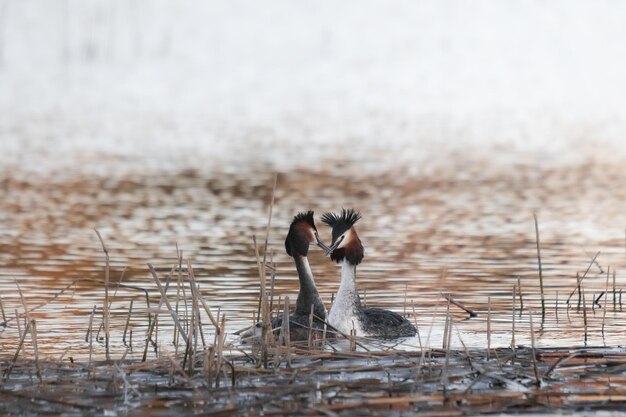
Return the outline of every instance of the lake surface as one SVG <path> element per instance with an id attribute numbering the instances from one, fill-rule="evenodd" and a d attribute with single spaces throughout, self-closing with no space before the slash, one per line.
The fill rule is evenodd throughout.
<path id="1" fill-rule="evenodd" d="M 20 339 L 15 314 L 24 315 L 24 303 L 37 322 L 38 350 L 52 359 L 67 355 L 80 360 L 89 358 L 90 344 L 84 341 L 95 305 L 94 332 L 101 323 L 105 257 L 94 229 L 98 229 L 108 246 L 111 262 L 111 347 L 114 358 L 127 351 L 122 341 L 131 300 L 134 306 L 129 325 L 134 341 L 130 356 L 143 354 L 148 312 L 144 294 L 136 288 L 116 287 L 118 282 L 149 291 L 152 313 L 159 302 L 159 293 L 146 264 L 154 264 L 163 282 L 177 261 L 176 244 L 190 262 L 203 297 L 214 313 L 226 315 L 227 340 L 238 346 L 235 331 L 251 324 L 258 307 L 259 279 L 252 236 L 263 246 L 275 171 L 279 173 L 266 258 L 276 264 L 274 306 L 286 295 L 294 301 L 298 291 L 295 269 L 282 244 L 293 215 L 302 210 L 314 209 L 318 220 L 322 212 L 350 208 L 360 209 L 363 217 L 356 227 L 365 247 L 365 259 L 358 269 L 358 286 L 367 304 L 406 313 L 419 326 L 420 338 L 407 340 L 397 348 L 441 347 L 447 304 L 441 292 L 480 314 L 471 320 L 460 308 L 450 306 L 455 325 L 452 342 L 454 348 L 487 346 L 488 300 L 491 304 L 491 346 L 506 347 L 512 343 L 512 290 L 520 280 L 524 311 L 516 299 L 515 344 L 531 344 L 528 311 L 532 312 L 537 346 L 549 347 L 583 346 L 587 336 L 587 346 L 622 345 L 625 328 L 621 296 L 625 281 L 626 180 L 621 163 L 594 161 L 544 165 L 541 161 L 503 162 L 492 156 L 456 155 L 416 166 L 390 166 L 376 170 L 363 170 L 364 162 L 328 162 L 315 169 L 284 169 L 260 166 L 208 169 L 171 168 L 159 170 L 113 169 L 107 174 L 54 172 L 43 175 L 25 171 L 5 170 L 0 177 L 0 297 L 9 325 L 0 328 L 1 352 L 13 354 Z M 316 280 L 327 307 L 339 283 L 339 269 L 313 247 L 309 256 Z M 540 289 L 533 212 L 539 220 L 546 312 L 545 322 L 541 323 Z M 156 339 L 162 351 L 172 350 L 172 320 L 162 312 Z M 587 310 L 577 307 L 578 293 L 574 294 L 569 308 L 565 302 L 588 269 L 582 282 Z M 103 343 L 93 343 L 91 356 L 102 357 Z M 202 318 L 205 333 L 212 338 L 213 329 L 206 315 Z M 608 285 L 609 293 L 606 314 L 604 297 L 592 305 Z M 321 238 L 330 240 L 329 230 L 318 221 Z M 173 303 L 177 293 L 170 288 L 168 296 Z M 179 314 L 184 317 L 184 301 L 180 301 Z M 33 354 L 28 339 L 26 354 Z"/>

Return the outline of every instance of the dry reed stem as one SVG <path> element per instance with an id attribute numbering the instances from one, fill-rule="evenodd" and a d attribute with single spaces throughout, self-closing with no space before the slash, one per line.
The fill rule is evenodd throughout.
<path id="1" fill-rule="evenodd" d="M 488 306 L 487 327 L 487 360 L 490 360 L 491 342 L 491 298 L 489 295 L 488 300 Z"/>
<path id="2" fill-rule="evenodd" d="M 607 273 L 605 285 L 605 294 L 606 294 L 605 298 L 602 323 L 601 332 L 603 339 L 605 338 L 605 328 L 606 316 L 608 300 L 608 292 L 610 273 L 610 267 L 611 266 L 607 267 Z"/>
<path id="3" fill-rule="evenodd" d="M 555 312 L 556 322 L 558 325 L 559 321 L 558 309 L 559 305 L 559 292 L 560 291 L 556 290 L 555 305 Z"/>
<path id="4" fill-rule="evenodd" d="M 289 296 L 285 296 L 284 303 L 281 330 L 280 336 L 282 340 L 282 344 L 286 347 L 286 359 L 287 367 L 290 368 L 291 366 L 291 354 L 290 335 L 289 312 L 289 305 L 290 301 Z"/>
<path id="5" fill-rule="evenodd" d="M 470 318 L 473 317 L 477 317 L 478 313 L 468 308 L 459 302 L 455 300 L 447 293 L 440 292 L 441 296 L 449 302 L 458 307 L 467 313 L 468 313 Z"/>
<path id="6" fill-rule="evenodd" d="M 444 367 L 443 369 L 441 383 L 443 387 L 444 397 L 447 398 L 447 387 L 449 379 L 448 378 L 449 363 L 450 351 L 451 339 L 453 323 L 453 318 L 450 311 L 450 302 L 448 302 L 448 306 L 446 320 L 446 331 L 448 332 L 444 331 L 444 338 L 445 354 Z"/>
<path id="7" fill-rule="evenodd" d="M 7 381 L 16 363 L 25 340 L 26 336 L 29 332 L 31 325 L 29 321 L 21 336 L 15 353 L 9 365 L 5 371 L 2 382 L 2 386 Z"/>
<path id="8" fill-rule="evenodd" d="M 181 324 L 169 301 L 160 281 L 157 272 L 151 264 L 147 264 L 150 271 L 161 295 L 161 299 L 166 305 L 174 322 L 186 344 L 188 341 L 187 336 L 186 336 Z"/>
<path id="9" fill-rule="evenodd" d="M 265 276 L 266 272 L 265 268 L 266 264 L 268 243 L 272 217 L 274 203 L 275 197 L 275 192 L 277 183 L 278 173 L 275 173 L 269 210 L 268 217 L 268 222 L 266 228 L 262 263 L 259 269 L 261 275 Z M 259 299 L 259 304 L 257 312 L 257 316 L 260 317 L 262 316 L 262 308 L 261 304 L 263 299 L 263 295 L 261 295 Z M 256 237 L 254 237 L 255 241 L 256 246 Z"/>
<path id="10" fill-rule="evenodd" d="M 17 309 L 14 310 L 15 315 L 17 331 L 18 331 L 18 336 L 20 337 L 22 336 L 22 332 L 20 319 L 19 314 Z"/>
<path id="11" fill-rule="evenodd" d="M 580 289 L 581 283 L 582 281 L 586 276 L 589 271 L 596 261 L 597 257 L 599 256 L 601 252 L 597 252 L 591 261 L 581 278 L 578 273 L 577 276 L 577 286 L 570 294 L 567 300 L 566 304 L 569 306 L 571 298 L 576 292 L 578 290 L 579 295 L 579 299 L 578 310 L 580 307 L 581 296 Z"/>
<path id="12" fill-rule="evenodd" d="M 258 248 L 256 240 L 256 236 L 253 235 L 253 240 L 255 253 L 259 275 L 261 291 L 261 316 L 262 330 L 261 353 L 261 358 L 263 366 L 267 369 L 268 349 L 271 333 L 271 324 L 269 320 L 268 303 L 266 288 L 266 279 L 264 267 L 260 259 Z"/>
<path id="13" fill-rule="evenodd" d="M 516 350 L 515 352 L 516 347 L 515 332 L 516 332 L 515 323 L 515 316 L 516 316 L 515 312 L 516 302 L 515 303 L 516 295 L 516 285 L 513 285 L 512 294 L 512 307 L 511 316 L 512 320 L 511 321 L 512 325 L 511 332 L 512 336 L 511 341 L 511 347 L 513 354 L 513 358 L 515 358 Z"/>
<path id="14" fill-rule="evenodd" d="M 36 372 L 37 377 L 40 383 L 43 383 L 39 357 L 38 345 L 37 336 L 36 323 L 35 319 L 31 319 L 30 324 L 32 341 L 35 360 Z"/>
<path id="15" fill-rule="evenodd" d="M 519 276 L 518 275 L 517 283 L 518 281 L 517 288 L 518 294 L 520 302 L 520 310 L 519 315 L 520 319 L 522 317 L 522 313 L 524 309 L 524 306 L 522 292 L 521 280 Z"/>
<path id="16" fill-rule="evenodd" d="M 616 312 L 616 271 L 614 268 L 613 273 L 613 312 Z"/>
<path id="17" fill-rule="evenodd" d="M 158 318 L 164 301 L 163 297 L 161 297 L 152 321 L 148 325 L 146 332 L 145 342 L 143 354 L 142 358 L 142 362 L 146 362 L 149 344 L 152 339 L 152 335 L 155 329 L 158 325 Z M 173 266 L 168 276 L 165 287 L 164 293 L 166 294 L 169 288 L 174 269 Z M 156 342 L 154 342 L 155 350 L 157 349 Z"/>
<path id="18" fill-rule="evenodd" d="M 214 346 L 210 346 L 207 352 L 205 362 L 205 369 L 208 388 L 211 389 L 213 385 L 212 371 L 214 358 L 214 353 L 215 349 Z"/>
<path id="19" fill-rule="evenodd" d="M 537 365 L 536 357 L 535 338 L 533 320 L 532 312 L 529 310 L 530 331 L 531 333 L 531 349 L 533 369 L 534 374 L 536 381 L 536 383 L 539 387 L 540 383 L 540 380 Z"/>
<path id="20" fill-rule="evenodd" d="M 105 255 L 105 284 L 104 282 L 105 290 L 105 295 L 103 307 L 104 324 L 105 332 L 105 345 L 106 359 L 110 360 L 109 344 L 110 330 L 109 296 L 108 292 L 110 273 L 110 262 L 108 249 L 106 246 L 100 233 L 96 228 L 94 230 L 102 246 L 103 251 Z"/>
<path id="21" fill-rule="evenodd" d="M 265 265 L 267 257 L 266 258 L 270 230 L 275 196 L 276 187 L 277 185 L 278 173 L 274 173 L 274 177 L 271 200 L 269 209 L 268 220 L 265 237 L 264 244 L 264 248 L 263 265 Z"/>
<path id="22" fill-rule="evenodd" d="M 126 345 L 126 339 L 127 333 L 130 323 L 132 312 L 134 300 L 131 300 L 129 307 L 128 313 L 126 321 L 122 340 L 124 345 Z"/>
<path id="23" fill-rule="evenodd" d="M 575 352 L 570 355 L 566 357 L 562 357 L 558 360 L 547 370 L 545 374 L 545 378 L 548 378 L 551 373 L 559 366 L 564 364 L 570 360 L 580 355 L 580 352 Z"/>
<path id="24" fill-rule="evenodd" d="M 587 311 L 586 302 L 585 291 L 586 290 L 582 289 L 582 294 L 583 310 L 584 330 L 584 345 L 587 346 L 588 338 L 588 330 Z"/>
<path id="25" fill-rule="evenodd" d="M 413 317 L 414 321 L 414 325 L 416 329 L 416 333 L 420 350 L 421 352 L 423 349 L 423 347 L 420 334 L 419 327 L 417 321 L 417 316 L 414 304 L 412 299 L 411 305 L 412 304 Z"/>
<path id="26" fill-rule="evenodd" d="M 189 375 L 193 375 L 194 359 L 195 354 L 198 350 L 198 335 L 201 330 L 200 325 L 200 315 L 198 297 L 198 290 L 196 284 L 192 266 L 190 261 L 188 259 L 187 265 L 188 277 L 192 299 L 192 316 L 193 338 L 193 348 L 191 352 L 189 367 Z"/>
<path id="27" fill-rule="evenodd" d="M 542 324 L 545 320 L 545 301 L 543 280 L 542 267 L 541 255 L 540 244 L 540 237 L 537 217 L 536 213 L 533 213 L 535 227 L 536 237 L 536 244 L 538 263 L 539 273 L 540 291 L 542 311 Z"/>
<path id="28" fill-rule="evenodd" d="M 221 323 L 219 329 L 220 334 L 219 335 L 217 349 L 216 354 L 217 352 L 216 377 L 216 388 L 219 388 L 220 384 L 221 372 L 222 367 L 224 363 L 227 363 L 224 357 L 223 351 L 226 333 L 225 328 L 226 315 L 224 313 L 221 318 Z"/>
<path id="29" fill-rule="evenodd" d="M 85 342 L 89 342 L 90 334 L 92 330 L 93 319 L 94 319 L 96 309 L 96 305 L 93 306 L 92 313 L 91 313 L 89 322 L 85 338 Z"/>
<path id="30" fill-rule="evenodd" d="M 442 344 L 442 349 L 446 350 L 447 346 L 446 344 L 447 342 L 447 334 L 449 325 L 450 307 L 450 300 L 448 300 L 447 303 L 446 314 L 445 318 L 443 335 Z"/>
<path id="31" fill-rule="evenodd" d="M 0 312 L 2 316 L 3 322 L 1 325 L 6 326 L 7 324 L 7 319 L 5 313 L 5 312 L 2 301 L 2 297 L 0 297 Z"/>

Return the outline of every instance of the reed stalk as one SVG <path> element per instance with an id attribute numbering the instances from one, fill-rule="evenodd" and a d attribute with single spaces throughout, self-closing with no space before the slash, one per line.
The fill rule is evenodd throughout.
<path id="1" fill-rule="evenodd" d="M 25 341 L 26 336 L 29 332 L 31 324 L 29 321 L 21 335 L 19 343 L 15 353 L 12 359 L 4 373 L 2 381 L 2 386 L 7 381 L 16 363 Z"/>
<path id="2" fill-rule="evenodd" d="M 126 340 L 127 332 L 129 328 L 132 312 L 134 300 L 131 300 L 128 311 L 128 313 L 126 321 L 122 340 L 124 345 L 126 345 Z"/>
<path id="3" fill-rule="evenodd" d="M 109 299 L 109 295 L 108 291 L 110 274 L 110 262 L 108 249 L 106 246 L 100 233 L 96 228 L 94 230 L 102 246 L 103 251 L 105 255 L 105 279 L 104 286 L 105 294 L 103 306 L 104 327 L 105 333 L 105 347 L 106 357 L 107 361 L 110 360 L 109 341 L 110 335 L 110 322 Z"/>
<path id="4" fill-rule="evenodd" d="M 420 350 L 421 352 L 423 349 L 423 347 L 421 338 L 419 328 L 417 321 L 417 316 L 416 312 L 415 307 L 413 300 L 411 302 L 413 314 L 414 325 L 416 329 L 416 333 Z"/>
<path id="5" fill-rule="evenodd" d="M 512 325 L 511 332 L 512 335 L 511 340 L 511 348 L 513 353 L 513 357 L 515 357 L 516 342 L 515 337 L 515 319 L 516 313 L 515 315 L 516 301 L 515 303 L 516 295 L 516 285 L 513 285 L 512 294 L 512 302 L 511 321 Z"/>
<path id="6" fill-rule="evenodd" d="M 540 244 L 540 237 L 537 217 L 536 213 L 533 213 L 535 227 L 536 237 L 536 244 L 538 264 L 539 271 L 540 293 L 541 297 L 542 317 L 542 323 L 545 322 L 546 309 L 545 308 L 545 300 L 543 280 L 542 267 L 541 255 Z"/>
<path id="7" fill-rule="evenodd" d="M 487 326 L 487 358 L 488 362 L 490 360 L 491 344 L 491 298 L 489 295 L 488 300 L 488 305 Z"/>
<path id="8" fill-rule="evenodd" d="M 522 292 L 521 280 L 519 276 L 518 275 L 517 284 L 517 289 L 520 302 L 520 310 L 519 315 L 520 319 L 522 317 L 522 313 L 524 309 L 524 306 Z"/>
<path id="9" fill-rule="evenodd" d="M 256 240 L 256 236 L 253 235 L 253 240 L 255 253 L 259 275 L 261 291 L 261 316 L 262 330 L 261 353 L 261 360 L 264 368 L 267 368 L 268 362 L 268 349 L 269 339 L 271 335 L 271 324 L 269 320 L 268 303 L 266 288 L 266 282 L 265 269 L 261 261 Z"/>
<path id="10" fill-rule="evenodd" d="M 93 321 L 95 315 L 96 309 L 96 305 L 93 306 L 92 313 L 91 313 L 85 338 L 85 342 L 89 342 L 90 332 L 91 334 Z"/>
<path id="11" fill-rule="evenodd" d="M 588 336 L 588 329 L 587 312 L 585 292 L 583 288 L 582 293 L 583 312 L 584 328 L 584 345 L 587 346 Z"/>
<path id="12" fill-rule="evenodd" d="M 219 388 L 220 384 L 221 369 L 224 362 L 223 350 L 225 338 L 225 325 L 226 315 L 222 313 L 221 322 L 219 328 L 219 332 L 218 343 L 216 351 L 217 360 L 216 367 L 216 388 Z"/>
<path id="13" fill-rule="evenodd" d="M 613 312 L 616 312 L 616 289 L 616 272 L 614 268 L 613 273 L 613 277 L 612 281 L 613 289 Z"/>
<path id="14" fill-rule="evenodd" d="M 599 256 L 601 252 L 597 252 L 592 259 L 590 263 L 585 271 L 581 277 L 578 272 L 576 276 L 577 278 L 577 282 L 576 287 L 570 294 L 567 299 L 566 303 L 569 307 L 570 301 L 572 297 L 578 289 L 578 310 L 580 309 L 581 297 L 580 289 L 582 280 L 586 277 L 589 271 L 596 261 L 597 257 Z"/>
<path id="15" fill-rule="evenodd" d="M 35 360 L 36 371 L 36 375 L 40 383 L 43 383 L 41 369 L 39 358 L 38 341 L 37 339 L 36 320 L 31 318 L 30 322 L 30 326 L 32 341 Z"/>
<path id="16" fill-rule="evenodd" d="M 22 335 L 22 332 L 20 318 L 19 313 L 17 309 L 14 310 L 15 315 L 16 325 L 18 333 L 18 334 L 21 338 Z"/>
<path id="17" fill-rule="evenodd" d="M 188 341 L 188 339 L 177 316 L 170 303 L 168 299 L 164 289 L 159 279 L 156 271 L 151 264 L 147 264 L 148 267 L 161 295 L 161 299 L 160 303 L 164 302 L 175 324 L 179 331 L 181 336 L 186 344 Z"/>
<path id="18" fill-rule="evenodd" d="M 531 335 L 531 349 L 533 369 L 534 374 L 537 386 L 541 385 L 540 384 L 540 380 L 537 365 L 536 357 L 535 336 L 534 331 L 533 316 L 531 311 L 529 310 L 530 331 Z"/>
<path id="19" fill-rule="evenodd" d="M 606 316 L 608 301 L 608 293 L 610 274 L 610 267 L 611 266 L 607 267 L 607 273 L 605 285 L 605 301 L 603 307 L 603 315 L 601 333 L 604 340 L 605 337 L 605 326 Z"/>
<path id="20" fill-rule="evenodd" d="M 281 332 L 280 336 L 282 340 L 282 344 L 286 347 L 286 359 L 287 367 L 291 369 L 291 354 L 290 337 L 289 310 L 290 300 L 288 296 L 285 296 L 284 302 L 282 322 L 281 328 Z"/>
<path id="21" fill-rule="evenodd" d="M 2 297 L 0 297 L 0 312 L 2 316 L 3 322 L 1 323 L 0 324 L 1 325 L 6 327 L 7 323 L 7 319 L 5 313 L 5 312 L 2 301 Z"/>
<path id="22" fill-rule="evenodd" d="M 559 316 L 558 312 L 559 304 L 559 292 L 557 289 L 556 293 L 555 302 L 555 312 L 556 322 L 558 325 L 559 321 Z"/>

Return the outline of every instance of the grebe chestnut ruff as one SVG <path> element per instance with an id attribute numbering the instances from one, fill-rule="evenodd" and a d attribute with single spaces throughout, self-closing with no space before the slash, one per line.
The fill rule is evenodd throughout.
<path id="1" fill-rule="evenodd" d="M 357 336 L 369 336 L 387 338 L 409 337 L 416 335 L 416 328 L 405 318 L 397 313 L 380 308 L 363 308 L 356 286 L 356 266 L 360 264 L 364 256 L 364 249 L 353 225 L 361 218 L 361 214 L 353 210 L 342 209 L 341 214 L 325 213 L 322 217 L 322 221 L 332 228 L 332 243 L 326 253 L 334 261 L 341 265 L 341 283 L 328 317 L 328 323 L 342 333 L 349 334 L 351 330 L 355 328 Z"/>

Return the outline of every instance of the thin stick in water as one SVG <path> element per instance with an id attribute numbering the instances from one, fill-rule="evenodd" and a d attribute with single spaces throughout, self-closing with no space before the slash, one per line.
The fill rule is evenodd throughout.
<path id="1" fill-rule="evenodd" d="M 4 308 L 2 302 L 2 297 L 0 297 L 0 312 L 2 316 L 3 322 L 1 325 L 6 326 L 7 324 L 7 319 L 6 317 Z"/>
<path id="2" fill-rule="evenodd" d="M 488 305 L 487 326 L 487 358 L 488 362 L 490 360 L 491 342 L 491 298 L 489 295 L 488 300 Z"/>
<path id="3" fill-rule="evenodd" d="M 541 257 L 540 242 L 540 237 L 537 217 L 536 213 L 533 213 L 534 221 L 535 225 L 536 239 L 536 243 L 538 263 L 539 273 L 540 291 L 542 311 L 542 324 L 545 320 L 545 301 L 543 280 L 542 267 Z"/>
<path id="4" fill-rule="evenodd" d="M 608 295 L 605 298 L 603 313 L 602 327 L 602 331 L 601 333 L 604 340 L 605 337 L 605 325 L 607 308 L 608 300 Z M 608 294 L 609 280 L 610 278 L 610 267 L 611 266 L 607 267 L 607 273 L 605 287 L 605 294 Z"/>
<path id="5" fill-rule="evenodd" d="M 616 312 L 616 272 L 614 268 L 613 273 L 613 312 Z"/>
<path id="6" fill-rule="evenodd" d="M 2 384 L 4 384 L 8 379 L 12 371 L 13 367 L 14 367 L 19 356 L 19 354 L 23 346 L 26 336 L 29 332 L 31 324 L 29 321 L 20 338 L 17 349 L 12 360 L 9 365 L 5 371 L 3 378 Z"/>
<path id="7" fill-rule="evenodd" d="M 524 309 L 524 306 L 522 292 L 521 280 L 519 276 L 518 277 L 518 282 L 517 289 L 520 302 L 520 310 L 519 315 L 520 319 L 522 317 L 522 313 Z"/>
<path id="8" fill-rule="evenodd" d="M 536 359 L 536 355 L 535 340 L 533 320 L 532 312 L 529 310 L 530 331 L 531 333 L 531 347 L 532 359 L 533 369 L 536 381 L 536 383 L 539 387 L 540 383 L 540 382 Z"/>
<path id="9" fill-rule="evenodd" d="M 559 322 L 559 317 L 558 313 L 559 303 L 559 292 L 557 289 L 556 293 L 555 306 L 555 314 L 557 325 Z"/>
<path id="10" fill-rule="evenodd" d="M 105 244 L 98 230 L 94 229 L 95 232 L 102 246 L 103 251 L 105 255 L 105 280 L 104 285 L 105 295 L 103 307 L 104 324 L 105 336 L 105 348 L 107 362 L 110 359 L 109 345 L 110 329 L 109 298 L 108 290 L 109 284 L 110 266 L 109 264 L 110 262 L 108 249 Z"/>
<path id="11" fill-rule="evenodd" d="M 38 377 L 40 384 L 42 381 L 42 376 L 40 364 L 39 359 L 38 344 L 37 339 L 36 322 L 33 318 L 30 322 L 31 334 L 35 359 L 36 371 L 37 379 Z"/>
<path id="12" fill-rule="evenodd" d="M 440 293 L 442 297 L 446 299 L 449 303 L 451 303 L 460 308 L 467 313 L 468 313 L 470 317 L 477 317 L 478 313 L 468 308 L 459 302 L 455 300 L 448 294 L 444 293 Z"/>
<path id="13" fill-rule="evenodd" d="M 512 294 L 512 331 L 511 346 L 513 353 L 514 356 L 515 354 L 515 348 L 516 344 L 515 335 L 515 315 L 516 301 L 515 303 L 516 295 L 516 285 L 513 285 Z"/>
<path id="14" fill-rule="evenodd" d="M 126 345 L 126 337 L 129 326 L 132 313 L 133 305 L 134 300 L 131 300 L 131 304 L 130 302 L 127 318 L 123 334 L 123 338 L 122 340 L 124 345 Z M 173 329 L 176 330 L 176 328 Z"/>
<path id="15" fill-rule="evenodd" d="M 583 310 L 584 330 L 584 345 L 587 346 L 588 336 L 588 330 L 587 313 L 586 302 L 585 291 L 583 288 L 582 293 Z"/>

